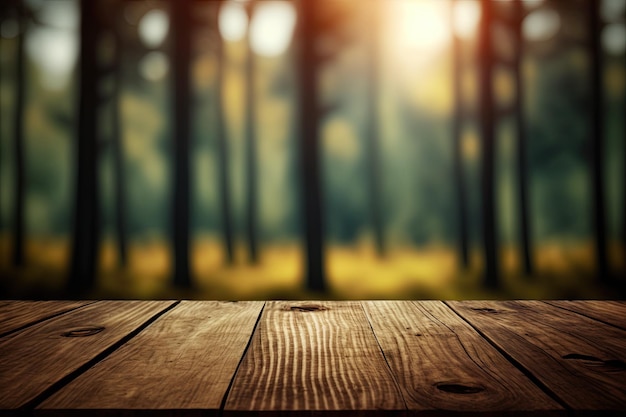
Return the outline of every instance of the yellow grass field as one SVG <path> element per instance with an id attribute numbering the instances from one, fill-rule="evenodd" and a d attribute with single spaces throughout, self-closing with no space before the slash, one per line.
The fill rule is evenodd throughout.
<path id="1" fill-rule="evenodd" d="M 129 244 L 129 263 L 126 268 L 119 267 L 115 245 L 110 241 L 105 241 L 102 247 L 96 288 L 86 296 L 90 298 L 118 298 L 147 299 L 158 298 L 221 299 L 476 299 L 502 298 L 513 299 L 589 298 L 598 299 L 619 297 L 614 292 L 598 285 L 594 273 L 593 249 L 590 242 L 545 244 L 535 250 L 536 274 L 532 277 L 523 277 L 515 248 L 502 249 L 501 264 L 503 285 L 500 291 L 487 291 L 481 287 L 481 252 L 477 249 L 472 253 L 471 268 L 465 272 L 460 269 L 454 248 L 441 246 L 393 248 L 385 259 L 375 257 L 372 246 L 366 242 L 350 247 L 330 246 L 325 249 L 329 291 L 323 294 L 304 291 L 302 247 L 297 242 L 263 246 L 259 265 L 248 264 L 244 247 L 237 247 L 235 265 L 226 265 L 219 241 L 207 235 L 193 240 L 191 257 L 194 285 L 190 291 L 170 287 L 171 256 L 169 247 L 161 240 L 134 241 Z M 27 246 L 27 266 L 20 268 L 10 266 L 10 238 L 6 235 L 0 238 L 0 288 L 3 298 L 66 298 L 64 288 L 69 255 L 67 238 L 29 239 Z M 624 248 L 614 243 L 611 247 L 611 265 L 618 276 L 625 276 Z"/>

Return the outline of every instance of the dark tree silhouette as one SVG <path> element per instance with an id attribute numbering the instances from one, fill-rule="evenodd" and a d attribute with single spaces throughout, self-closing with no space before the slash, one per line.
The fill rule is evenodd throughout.
<path id="1" fill-rule="evenodd" d="M 128 257 L 126 223 L 126 176 L 124 166 L 123 127 L 122 123 L 121 95 L 122 91 L 123 65 L 124 58 L 123 53 L 125 41 L 122 28 L 124 23 L 118 8 L 124 5 L 124 0 L 119 0 L 107 14 L 109 30 L 113 37 L 113 52 L 110 63 L 105 74 L 112 78 L 112 90 L 109 98 L 111 106 L 110 120 L 111 126 L 111 133 L 110 142 L 113 154 L 115 227 L 117 242 L 117 252 L 120 266 L 125 267 L 128 262 Z"/>
<path id="2" fill-rule="evenodd" d="M 13 264 L 16 266 L 22 266 L 25 260 L 24 249 L 24 216 L 25 182 L 24 131 L 24 120 L 25 76 L 26 71 L 25 64 L 25 50 L 24 46 L 26 33 L 26 15 L 23 2 L 17 1 L 16 6 L 17 12 L 18 30 L 15 69 L 15 97 L 14 120 L 14 156 L 15 184 L 13 214 Z"/>
<path id="3" fill-rule="evenodd" d="M 225 248 L 226 260 L 228 264 L 234 263 L 234 255 L 232 231 L 230 186 L 229 173 L 229 162 L 228 141 L 226 135 L 224 109 L 222 101 L 223 81 L 223 76 L 225 65 L 224 46 L 224 42 L 219 33 L 218 27 L 219 7 L 222 2 L 215 3 L 216 11 L 213 23 L 215 30 L 215 36 L 217 67 L 215 86 L 214 92 L 215 96 L 217 113 L 216 130 L 218 146 L 219 191 L 220 195 L 220 203 L 222 218 L 221 222 L 223 243 Z"/>
<path id="4" fill-rule="evenodd" d="M 467 212 L 467 201 L 463 171 L 462 130 L 462 122 L 464 117 L 462 93 L 461 78 L 461 73 L 463 66 L 461 56 L 461 42 L 457 35 L 453 33 L 452 39 L 453 69 L 453 82 L 454 110 L 452 127 L 453 145 L 453 159 L 454 175 L 457 197 L 458 237 L 458 246 L 459 256 L 463 268 L 467 268 L 469 264 L 468 231 Z M 453 23 L 451 20 L 451 28 Z"/>
<path id="5" fill-rule="evenodd" d="M 181 287 L 191 287 L 192 283 L 189 265 L 189 221 L 190 213 L 189 180 L 190 115 L 190 79 L 191 43 L 191 0 L 178 0 L 170 3 L 172 49 L 173 115 L 173 163 L 174 167 L 172 212 L 173 218 L 174 284 Z"/>
<path id="6" fill-rule="evenodd" d="M 246 108 L 245 112 L 246 118 L 246 129 L 245 133 L 246 143 L 246 180 L 247 188 L 246 227 L 248 242 L 249 259 L 251 263 L 258 263 L 257 222 L 257 184 L 258 180 L 257 157 L 257 143 L 255 130 L 256 124 L 256 108 L 255 101 L 256 95 L 255 91 L 256 87 L 255 78 L 255 60 L 254 53 L 251 48 L 250 29 L 248 29 L 246 51 L 247 52 L 245 74 L 246 72 Z M 251 22 L 254 10 L 255 0 L 249 0 L 246 6 L 249 24 Z"/>
<path id="7" fill-rule="evenodd" d="M 299 2 L 298 25 L 299 46 L 297 67 L 299 76 L 299 116 L 301 141 L 300 146 L 300 167 L 302 178 L 302 203 L 305 241 L 306 249 L 306 288 L 315 291 L 322 291 L 326 290 L 326 284 L 324 267 L 322 201 L 322 193 L 320 180 L 319 129 L 320 108 L 317 95 L 318 77 L 317 71 L 320 64 L 320 58 L 315 48 L 316 40 L 319 30 L 318 22 L 319 4 L 318 0 L 304 0 Z"/>
<path id="8" fill-rule="evenodd" d="M 121 113 L 121 89 L 123 68 L 122 67 L 123 57 L 122 53 L 123 41 L 119 28 L 115 25 L 118 19 L 118 14 L 114 12 L 114 24 L 113 31 L 115 39 L 114 53 L 112 67 L 112 72 L 114 79 L 112 96 L 113 104 L 111 125 L 112 123 L 112 139 L 114 169 L 115 217 L 115 225 L 118 247 L 118 253 L 120 265 L 127 266 L 127 244 L 126 221 L 125 211 L 126 203 L 125 192 L 126 194 L 123 143 L 123 133 Z"/>
<path id="9" fill-rule="evenodd" d="M 386 252 L 384 234 L 382 203 L 382 187 L 379 138 L 380 133 L 378 119 L 379 91 L 378 93 L 379 78 L 378 69 L 380 54 L 379 55 L 380 17 L 379 0 L 374 0 L 371 5 L 370 16 L 370 25 L 368 29 L 368 41 L 369 95 L 367 101 L 367 122 L 366 137 L 368 169 L 369 201 L 372 225 L 376 250 L 379 256 L 384 256 Z"/>
<path id="10" fill-rule="evenodd" d="M 80 32 L 79 69 L 80 77 L 78 99 L 79 118 L 76 140 L 76 179 L 74 225 L 70 274 L 68 284 L 70 293 L 80 293 L 92 287 L 95 280 L 97 255 L 99 246 L 100 224 L 97 174 L 98 170 L 98 146 L 97 117 L 98 95 L 97 40 L 100 25 L 97 2 L 92 0 L 82 0 L 80 4 Z"/>
<path id="11" fill-rule="evenodd" d="M 599 282 L 609 283 L 609 276 L 606 242 L 605 201 L 605 194 L 603 176 L 604 130 L 602 114 L 603 114 L 604 94 L 602 82 L 603 68 L 603 56 L 600 36 L 601 32 L 600 2 L 595 0 L 587 0 L 587 11 L 590 60 L 591 64 L 590 71 L 590 93 L 591 135 L 590 140 L 592 189 L 593 201 L 592 207 L 593 217 L 593 227 L 595 235 L 595 247 Z"/>
<path id="12" fill-rule="evenodd" d="M 513 4 L 514 10 L 512 23 L 514 36 L 513 68 L 515 75 L 515 79 L 516 93 L 514 107 L 516 123 L 517 137 L 517 169 L 519 200 L 519 204 L 521 252 L 525 274 L 529 276 L 533 273 L 532 250 L 532 243 L 530 233 L 530 221 L 529 216 L 527 159 L 526 140 L 527 142 L 526 126 L 524 112 L 524 96 L 525 88 L 523 80 L 523 72 L 521 61 L 523 54 L 523 44 L 522 23 L 525 16 L 524 8 L 522 0 L 516 0 Z"/>
<path id="13" fill-rule="evenodd" d="M 495 143 L 493 89 L 492 83 L 493 61 L 492 34 L 491 28 L 493 17 L 493 7 L 492 0 L 481 0 L 482 15 L 478 38 L 479 58 L 480 124 L 483 148 L 481 180 L 482 190 L 482 216 L 483 230 L 485 286 L 489 288 L 497 288 L 499 284 L 498 272 L 496 218 L 495 192 L 494 181 L 494 167 Z"/>

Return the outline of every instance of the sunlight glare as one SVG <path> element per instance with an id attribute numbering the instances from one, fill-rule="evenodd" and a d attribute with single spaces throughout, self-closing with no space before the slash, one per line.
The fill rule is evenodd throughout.
<path id="1" fill-rule="evenodd" d="M 167 14 L 162 10 L 158 9 L 154 9 L 147 12 L 139 22 L 138 31 L 141 40 L 148 48 L 155 48 L 161 45 L 165 39 L 167 35 L 169 27 L 169 19 Z"/>
<path id="2" fill-rule="evenodd" d="M 220 9 L 218 26 L 221 37 L 227 41 L 234 42 L 242 40 L 245 36 L 248 24 L 248 18 L 244 6 L 240 3 L 242 2 L 230 1 L 223 4 Z"/>
<path id="3" fill-rule="evenodd" d="M 468 39 L 475 35 L 481 16 L 480 8 L 478 2 L 472 1 L 463 1 L 459 2 L 455 2 L 453 7 L 453 25 L 455 34 L 461 38 Z"/>
<path id="4" fill-rule="evenodd" d="M 251 23 L 251 47 L 254 52 L 263 56 L 274 57 L 283 54 L 289 46 L 294 31 L 296 20 L 296 16 L 294 8 L 291 4 L 283 1 L 269 1 L 260 4 L 256 10 Z"/>
<path id="5" fill-rule="evenodd" d="M 69 80 L 70 75 L 76 63 L 78 52 L 78 40 L 74 32 L 66 30 L 61 30 L 44 27 L 38 27 L 31 30 L 26 38 L 26 49 L 28 56 L 41 68 L 41 81 L 44 87 L 53 90 L 59 90 L 64 88 Z"/>
<path id="6" fill-rule="evenodd" d="M 400 47 L 404 49 L 408 49 L 417 50 L 421 52 L 437 52 L 450 41 L 450 35 L 449 26 L 447 20 L 447 3 L 433 0 L 404 0 L 392 2 L 393 7 L 392 18 L 390 23 L 395 36 L 395 40 Z"/>

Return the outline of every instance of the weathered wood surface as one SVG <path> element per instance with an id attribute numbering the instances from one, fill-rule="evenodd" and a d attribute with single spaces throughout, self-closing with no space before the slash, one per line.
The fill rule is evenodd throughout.
<path id="1" fill-rule="evenodd" d="M 379 343 L 399 383 L 409 410 L 447 415 L 449 411 L 485 413 L 518 413 L 527 412 L 535 414 L 566 414 L 562 407 L 543 392 L 464 321 L 440 301 L 407 302 L 403 301 L 370 301 L 363 304 Z"/>
<path id="2" fill-rule="evenodd" d="M 108 357 L 80 376 L 40 405 L 39 412 L 57 412 L 61 415 L 72 409 L 89 409 L 102 414 L 118 415 L 119 410 L 185 410 L 193 412 L 200 410 L 217 413 L 253 331 L 264 304 L 263 302 L 220 302 L 214 301 L 192 302 L 184 301 Z"/>
<path id="3" fill-rule="evenodd" d="M 93 302 L 91 301 L 0 301 L 0 337 L 7 335 L 20 329 L 47 319 L 75 309 Z"/>
<path id="4" fill-rule="evenodd" d="M 515 362 L 536 378 L 536 382 L 559 398 L 571 409 L 590 412 L 590 414 L 626 412 L 626 332 L 611 326 L 566 310 L 549 305 L 540 301 L 507 301 L 503 302 L 469 301 L 465 302 L 449 302 L 450 306 L 475 327 L 481 333 Z"/>
<path id="5" fill-rule="evenodd" d="M 274 411 L 281 415 L 302 415 L 303 411 L 359 410 L 363 416 L 369 411 L 379 413 L 383 410 L 405 410 L 405 405 L 396 382 L 379 348 L 359 302 L 269 302 L 266 306 L 248 352 L 239 369 L 225 407 L 226 413 L 233 411 L 261 411 L 268 416 Z"/>
<path id="6" fill-rule="evenodd" d="M 84 365 L 109 349 L 167 307 L 173 302 L 101 301 L 74 311 L 73 314 L 66 314 L 34 325 L 4 338 L 0 343 L 0 409 L 14 409 L 27 406 L 38 399 L 38 397 L 77 371 Z"/>
<path id="7" fill-rule="evenodd" d="M 625 302 L 596 301 L 480 301 L 446 302 L 437 301 L 269 302 L 132 301 L 24 302 L 1 301 L 0 323 L 11 323 L 0 341 L 0 414 L 53 415 L 277 415 L 466 415 L 479 416 L 512 415 L 626 415 L 626 332 L 623 328 Z"/>
<path id="8" fill-rule="evenodd" d="M 555 306 L 573 311 L 583 315 L 617 327 L 626 330 L 626 302 L 622 301 L 599 301 L 595 300 L 585 301 L 557 301 L 544 301 Z"/>

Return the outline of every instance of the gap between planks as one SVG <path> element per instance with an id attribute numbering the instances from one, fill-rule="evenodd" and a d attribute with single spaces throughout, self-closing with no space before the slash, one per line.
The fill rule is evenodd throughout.
<path id="1" fill-rule="evenodd" d="M 40 395 L 40 403 L 92 368 L 101 361 L 117 351 L 132 339 L 161 317 L 179 305 L 180 301 L 176 301 L 167 308 L 161 311 L 111 347 L 93 358 L 67 377 L 56 382 L 57 388 L 53 390 L 49 388 L 50 392 L 46 391 Z M 533 373 L 528 367 L 519 362 L 481 330 L 481 325 L 472 318 L 466 317 L 455 310 L 449 303 L 444 301 L 440 304 L 474 329 L 474 331 L 510 363 L 518 369 L 546 394 L 566 409 L 572 409 L 538 378 Z M 224 413 L 225 406 L 228 400 L 244 360 L 248 355 L 252 344 L 253 338 L 257 336 L 262 317 L 267 303 L 263 303 L 244 349 L 219 406 L 219 414 Z M 366 302 L 360 301 L 359 304 L 366 318 L 368 326 L 376 341 L 379 350 L 383 357 L 384 361 L 396 383 L 399 384 L 397 375 L 392 370 L 392 365 L 384 350 L 378 335 L 375 330 L 371 319 L 365 307 Z M 588 319 L 604 323 L 603 319 L 596 317 L 591 317 L 581 312 L 547 302 L 543 302 L 548 307 L 557 308 Z M 68 311 L 62 312 L 29 325 L 29 327 L 87 306 L 83 305 Z M 406 402 L 403 392 L 401 398 Z M 610 323 L 613 327 L 619 327 Z"/>
<path id="2" fill-rule="evenodd" d="M 444 304 L 455 314 L 469 325 L 485 340 L 505 358 L 509 362 L 518 369 L 538 387 L 551 398 L 559 404 L 570 413 L 572 412 L 572 408 L 552 390 L 541 381 L 536 375 L 497 344 L 470 320 L 451 307 L 448 301 L 443 301 Z"/>
<path id="3" fill-rule="evenodd" d="M 175 306 L 178 302 L 99 301 L 87 305 L 82 308 L 73 310 L 71 314 L 62 314 L 32 325 L 3 339 L 0 345 L 0 385 L 4 394 L 0 398 L 0 409 L 4 412 L 28 411 L 105 357 Z M 86 337 L 98 334 L 96 338 Z"/>
<path id="4" fill-rule="evenodd" d="M 457 412 L 483 414 L 516 413 L 538 415 L 561 415 L 565 413 L 561 405 L 547 395 L 495 349 L 485 339 L 455 313 L 451 308 L 440 301 L 364 301 L 364 310 L 389 364 L 400 384 L 401 391 L 411 413 L 419 412 L 431 415 L 446 415 Z"/>
<path id="5" fill-rule="evenodd" d="M 153 413 L 171 415 L 217 415 L 220 411 L 227 389 L 231 383 L 258 321 L 264 302 L 254 302 L 182 301 L 176 308 L 113 352 L 103 361 L 88 369 L 69 384 L 42 403 L 35 411 L 40 415 L 63 415 L 72 410 L 89 409 L 92 415 L 117 415 L 121 410 L 130 415 Z"/>
<path id="6" fill-rule="evenodd" d="M 236 368 L 221 401 L 219 411 L 220 415 L 223 414 L 228 398 L 233 386 L 235 380 L 243 361 L 247 354 L 251 345 L 254 336 L 257 331 L 263 312 L 267 304 L 267 301 L 264 301 L 256 320 L 248 341 L 240 358 Z"/>
<path id="7" fill-rule="evenodd" d="M 0 306 L 0 314 L 4 315 L 0 321 L 0 339 L 23 330 L 32 326 L 43 322 L 75 311 L 97 302 L 97 300 L 91 301 L 9 301 L 3 302 Z M 28 305 L 33 308 L 25 314 L 23 307 Z M 3 311 L 8 309 L 10 311 Z"/>
<path id="8" fill-rule="evenodd" d="M 32 400 L 20 408 L 24 409 L 33 409 L 66 386 L 81 375 L 113 353 L 132 339 L 157 320 L 180 304 L 179 299 L 164 309 L 158 312 L 142 324 L 115 343 L 72 372 L 53 384 Z"/>
<path id="9" fill-rule="evenodd" d="M 623 330 L 577 313 L 538 301 L 466 301 L 462 302 L 450 302 L 450 307 L 487 338 L 492 345 L 518 363 L 518 368 L 523 369 L 539 384 L 567 405 L 569 409 L 583 412 L 587 411 L 591 415 L 622 415 L 626 408 L 626 382 L 620 377 L 626 361 L 626 334 Z"/>

